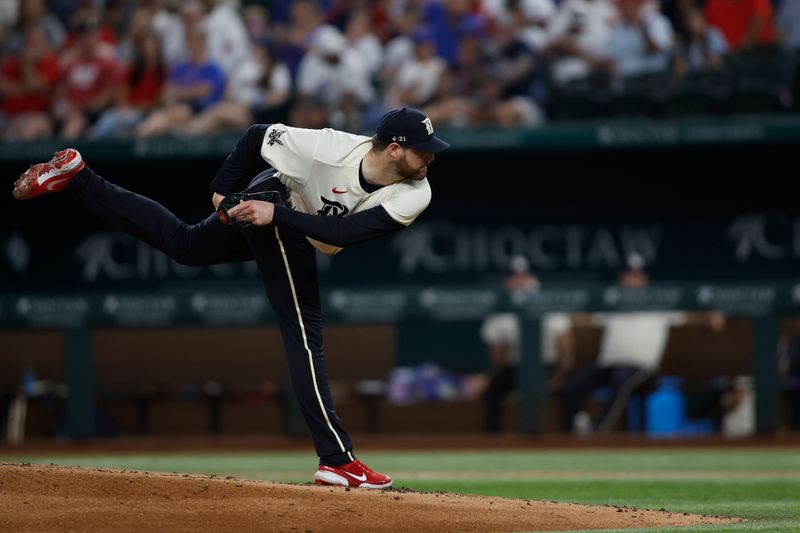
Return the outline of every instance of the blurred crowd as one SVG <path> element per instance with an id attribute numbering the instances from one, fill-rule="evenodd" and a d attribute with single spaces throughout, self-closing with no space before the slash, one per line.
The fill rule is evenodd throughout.
<path id="1" fill-rule="evenodd" d="M 266 0 L 262 1 L 188 0 L 0 0 L 2 63 L 0 70 L 0 130 L 4 139 L 146 137 L 165 135 L 195 135 L 241 130 L 251 123 L 286 121 L 301 128 L 330 126 L 351 131 L 369 131 L 384 110 L 402 105 L 422 108 L 437 125 L 464 126 L 485 125 L 532 126 L 551 120 L 622 115 L 665 116 L 697 113 L 774 112 L 793 108 L 794 51 L 800 44 L 800 0 L 451 0 Z"/>

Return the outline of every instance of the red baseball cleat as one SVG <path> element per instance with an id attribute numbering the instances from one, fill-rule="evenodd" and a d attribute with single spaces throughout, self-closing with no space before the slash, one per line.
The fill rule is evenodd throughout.
<path id="1" fill-rule="evenodd" d="M 42 163 L 31 166 L 15 183 L 13 195 L 16 200 L 27 200 L 47 193 L 61 191 L 69 183 L 73 176 L 86 166 L 78 150 L 70 148 L 55 153 L 54 157 L 47 163 Z"/>
<path id="2" fill-rule="evenodd" d="M 321 485 L 334 485 L 357 488 L 374 489 L 387 489 L 392 487 L 392 478 L 386 475 L 374 471 L 358 460 L 351 462 L 337 467 L 324 465 L 320 465 L 314 477 L 315 483 Z"/>

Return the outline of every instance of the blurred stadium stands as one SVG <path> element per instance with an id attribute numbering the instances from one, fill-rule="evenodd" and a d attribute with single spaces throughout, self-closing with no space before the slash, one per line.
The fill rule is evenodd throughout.
<path id="1" fill-rule="evenodd" d="M 51 2 L 10 2 L 0 17 L 2 47 L 0 131 L 4 139 L 89 138 L 144 138 L 169 134 L 188 136 L 240 131 L 252 122 L 287 121 L 297 126 L 320 127 L 327 125 L 351 131 L 371 131 L 384 109 L 404 105 L 423 108 L 438 126 L 539 126 L 553 121 L 627 117 L 669 117 L 798 112 L 798 47 L 793 33 L 800 24 L 790 2 L 719 3 L 636 0 L 521 0 L 510 2 L 451 0 L 419 2 L 410 7 L 399 1 L 352 5 L 331 1 L 163 1 Z M 755 29 L 748 33 L 732 21 L 731 8 Z M 192 37 L 204 54 L 191 56 Z M 199 82 L 216 88 L 198 93 Z"/>

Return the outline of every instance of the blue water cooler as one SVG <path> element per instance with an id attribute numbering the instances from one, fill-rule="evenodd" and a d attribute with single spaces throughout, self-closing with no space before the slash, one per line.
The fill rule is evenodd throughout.
<path id="1" fill-rule="evenodd" d="M 658 380 L 658 389 L 649 395 L 646 400 L 646 431 L 649 437 L 674 437 L 680 434 L 685 424 L 685 407 L 686 403 L 684 395 L 681 390 L 681 379 L 676 377 L 663 377 Z"/>

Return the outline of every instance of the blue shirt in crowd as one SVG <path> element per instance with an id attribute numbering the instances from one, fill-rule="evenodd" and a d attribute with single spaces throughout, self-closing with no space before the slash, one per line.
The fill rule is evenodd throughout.
<path id="1" fill-rule="evenodd" d="M 226 84 L 226 78 L 224 73 L 219 66 L 210 61 L 205 62 L 199 65 L 188 61 L 177 64 L 170 72 L 169 81 L 173 84 L 180 87 L 187 87 L 203 83 L 208 83 L 212 88 L 211 92 L 207 95 L 190 102 L 195 112 L 200 112 L 221 101 L 224 95 Z"/>

